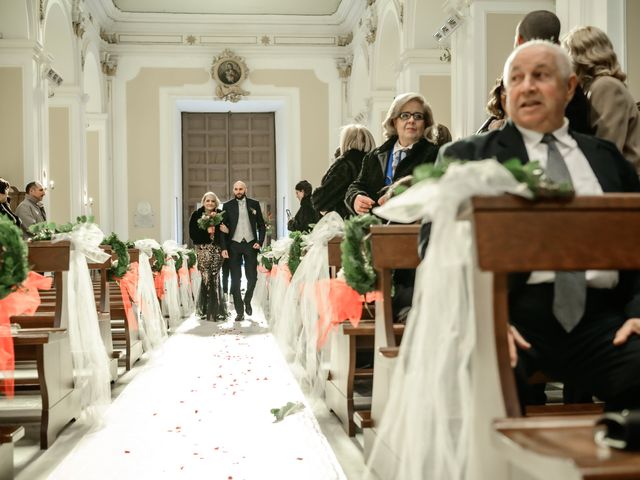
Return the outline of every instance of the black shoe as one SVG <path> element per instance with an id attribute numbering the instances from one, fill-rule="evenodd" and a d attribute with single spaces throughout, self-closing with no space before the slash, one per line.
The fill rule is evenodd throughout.
<path id="1" fill-rule="evenodd" d="M 245 310 L 247 315 L 251 316 L 252 314 L 252 308 L 250 304 L 249 303 L 245 305 Z"/>
<path id="2" fill-rule="evenodd" d="M 244 319 L 244 315 L 242 314 L 238 314 L 235 318 L 235 322 L 242 322 Z"/>

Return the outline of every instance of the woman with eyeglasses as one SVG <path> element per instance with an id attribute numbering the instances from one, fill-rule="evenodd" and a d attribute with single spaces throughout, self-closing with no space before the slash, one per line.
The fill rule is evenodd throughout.
<path id="1" fill-rule="evenodd" d="M 16 227 L 21 227 L 21 222 L 19 218 L 12 210 L 9 203 L 9 199 L 8 195 L 10 187 L 10 183 L 4 179 L 0 177 L 0 215 L 4 215 L 16 225 Z"/>
<path id="2" fill-rule="evenodd" d="M 412 173 L 416 166 L 425 163 L 435 163 L 439 147 L 424 137 L 425 129 L 432 126 L 434 122 L 431 109 L 422 96 L 416 93 L 406 93 L 396 97 L 390 107 L 383 125 L 386 141 L 380 146 L 365 156 L 361 170 L 357 178 L 348 188 L 345 198 L 345 204 L 355 214 L 362 215 L 370 212 L 371 208 L 384 202 L 385 188 L 396 180 Z"/>

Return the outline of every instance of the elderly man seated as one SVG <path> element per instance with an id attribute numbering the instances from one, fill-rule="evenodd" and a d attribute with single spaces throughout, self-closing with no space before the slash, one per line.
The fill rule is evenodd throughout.
<path id="1" fill-rule="evenodd" d="M 521 397 L 526 400 L 527 392 L 526 378 L 534 371 L 539 370 L 594 394 L 606 402 L 606 409 L 636 408 L 640 406 L 640 271 L 588 271 L 584 272 L 530 272 L 513 274 L 510 280 L 509 301 L 511 328 L 510 345 Z M 565 107 L 572 97 L 577 81 L 567 54 L 559 46 L 543 41 L 531 41 L 517 48 L 507 60 L 503 71 L 507 97 L 507 108 L 510 119 L 502 129 L 466 138 L 443 147 L 438 157 L 470 160 L 496 158 L 500 163 L 515 157 L 525 163 L 537 159 L 553 180 L 572 183 L 577 195 L 597 195 L 603 192 L 640 192 L 640 183 L 631 165 L 610 142 L 573 132 L 564 116 Z"/>

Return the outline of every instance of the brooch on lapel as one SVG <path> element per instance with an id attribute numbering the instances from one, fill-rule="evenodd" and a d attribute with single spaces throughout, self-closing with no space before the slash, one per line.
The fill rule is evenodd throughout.
<path id="1" fill-rule="evenodd" d="M 251 214 L 255 216 L 256 214 L 256 210 L 252 208 L 251 207 L 250 212 L 253 213 Z"/>

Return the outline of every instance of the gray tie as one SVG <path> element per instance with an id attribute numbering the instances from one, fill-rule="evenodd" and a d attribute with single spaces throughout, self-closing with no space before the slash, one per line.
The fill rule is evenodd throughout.
<path id="1" fill-rule="evenodd" d="M 584 314 L 586 298 L 586 277 L 584 271 L 557 271 L 555 275 L 553 312 L 558 321 L 567 332 L 571 332 L 579 322 Z M 563 158 L 556 145 L 556 138 L 551 134 L 545 134 L 542 140 L 548 147 L 548 155 L 546 171 L 548 178 L 556 182 L 572 183 L 569 171 Z"/>

